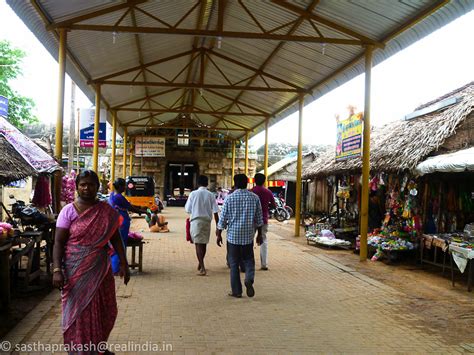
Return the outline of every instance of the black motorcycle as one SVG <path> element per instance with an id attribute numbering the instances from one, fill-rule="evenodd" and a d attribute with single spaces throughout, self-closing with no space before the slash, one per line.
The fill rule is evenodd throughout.
<path id="1" fill-rule="evenodd" d="M 9 198 L 15 201 L 12 205 L 12 214 L 10 222 L 14 227 L 21 227 L 23 230 L 27 227 L 34 227 L 39 228 L 50 223 L 49 218 L 45 214 L 40 212 L 36 207 L 30 206 L 26 206 L 25 202 L 20 200 L 16 200 L 11 194 Z"/>
<path id="2" fill-rule="evenodd" d="M 288 212 L 285 208 L 281 206 L 279 199 L 275 198 L 275 203 L 277 207 L 275 208 L 270 208 L 269 211 L 270 217 L 275 218 L 277 221 L 282 222 L 288 219 L 289 219 L 290 216 Z"/>

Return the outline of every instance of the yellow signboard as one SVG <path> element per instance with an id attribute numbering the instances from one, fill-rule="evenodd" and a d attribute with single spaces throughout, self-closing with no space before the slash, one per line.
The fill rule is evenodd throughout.
<path id="1" fill-rule="evenodd" d="M 355 157 L 361 156 L 363 120 L 363 113 L 352 114 L 348 119 L 337 122 L 337 132 L 336 155 L 336 161 L 340 161 Z"/>

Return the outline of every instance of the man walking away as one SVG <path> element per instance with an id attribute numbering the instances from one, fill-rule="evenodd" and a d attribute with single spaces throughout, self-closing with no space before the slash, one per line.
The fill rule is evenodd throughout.
<path id="1" fill-rule="evenodd" d="M 261 244 L 262 240 L 262 210 L 259 197 L 247 189 L 248 177 L 244 174 L 238 174 L 234 176 L 234 183 L 237 190 L 227 197 L 223 205 L 216 232 L 218 246 L 222 246 L 222 230 L 227 228 L 227 248 L 230 270 L 231 292 L 229 296 L 238 298 L 242 297 L 242 287 L 239 269 L 239 264 L 242 262 L 245 268 L 245 279 L 246 293 L 248 297 L 253 297 L 255 293 L 254 286 L 253 288 L 255 273 L 255 262 L 253 248 L 253 240 L 256 227 L 258 232 L 256 238 L 257 244 Z"/>
<path id="2" fill-rule="evenodd" d="M 269 208 L 269 204 L 274 208 L 276 208 L 274 197 L 272 193 L 269 189 L 265 188 L 264 185 L 266 178 L 265 174 L 257 173 L 254 177 L 256 186 L 252 190 L 259 198 L 261 203 L 262 211 L 263 222 L 262 231 L 262 242 L 260 245 L 260 252 L 261 270 L 268 270 L 268 241 L 267 236 L 268 230 Z"/>
<path id="3" fill-rule="evenodd" d="M 217 226 L 219 218 L 218 215 L 218 208 L 214 194 L 207 190 L 208 182 L 208 176 L 200 175 L 197 180 L 199 187 L 197 190 L 191 192 L 185 205 L 185 211 L 190 214 L 190 234 L 196 249 L 196 253 L 198 260 L 198 275 L 202 276 L 206 276 L 206 269 L 204 263 L 204 259 L 206 252 L 206 248 L 210 238 L 211 223 L 213 215 Z"/>

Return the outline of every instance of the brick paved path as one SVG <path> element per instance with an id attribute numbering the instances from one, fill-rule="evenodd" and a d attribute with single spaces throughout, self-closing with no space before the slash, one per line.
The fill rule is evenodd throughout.
<path id="1" fill-rule="evenodd" d="M 216 247 L 213 233 L 206 258 L 208 277 L 196 276 L 197 262 L 193 246 L 184 241 L 184 212 L 182 208 L 167 208 L 164 215 L 168 218 L 171 234 L 145 234 L 144 273 L 133 276 L 127 287 L 117 281 L 119 316 L 109 341 L 116 344 L 157 344 L 162 347 L 171 345 L 174 352 L 187 354 L 216 352 L 235 353 L 456 353 L 472 350 L 467 344 L 447 345 L 429 329 L 429 324 L 421 326 L 416 314 L 402 313 L 399 307 L 403 294 L 336 262 L 322 255 L 309 255 L 306 246 L 289 242 L 270 231 L 269 260 L 269 271 L 257 271 L 255 283 L 256 297 L 236 299 L 227 296 L 229 289 L 229 273 L 225 263 L 225 249 Z M 40 342 L 44 344 L 61 343 L 59 293 L 53 292 L 13 330 L 7 335 L 6 340 L 21 344 Z M 132 229 L 139 230 L 144 227 L 144 219 L 134 219 Z"/>

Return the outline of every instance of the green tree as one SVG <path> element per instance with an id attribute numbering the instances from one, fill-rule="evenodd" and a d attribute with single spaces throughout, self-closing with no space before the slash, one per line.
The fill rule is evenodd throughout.
<path id="1" fill-rule="evenodd" d="M 22 129 L 26 126 L 39 121 L 37 117 L 32 113 L 35 106 L 34 102 L 31 98 L 25 97 L 21 95 L 10 87 L 9 81 L 14 79 L 21 75 L 22 75 L 21 66 L 22 61 L 26 54 L 21 49 L 15 48 L 7 40 L 0 40 L 0 95 L 6 97 L 9 101 L 8 117 L 7 118 L 10 122 L 18 128 Z"/>

